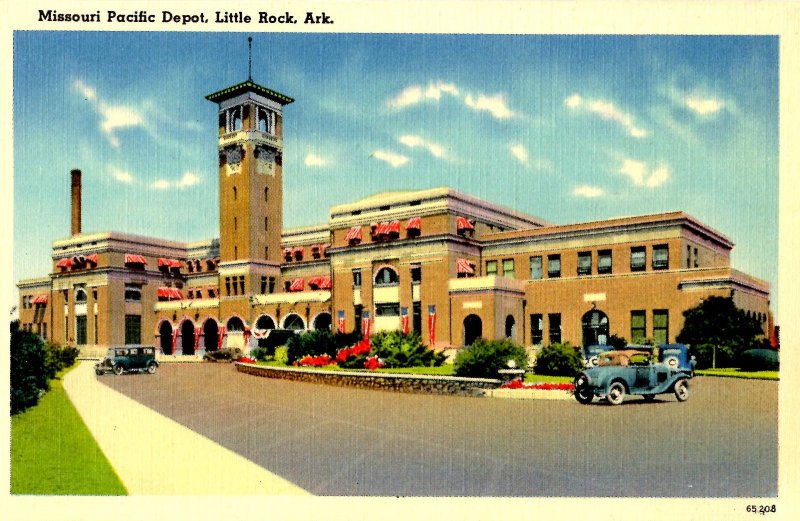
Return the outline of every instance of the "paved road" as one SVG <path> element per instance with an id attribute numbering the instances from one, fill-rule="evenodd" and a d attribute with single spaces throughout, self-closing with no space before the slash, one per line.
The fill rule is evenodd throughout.
<path id="1" fill-rule="evenodd" d="M 599 402 L 585 407 L 573 401 L 523 400 L 417 395 L 351 389 L 267 379 L 237 373 L 229 364 L 162 364 L 157 375 L 102 376 L 100 381 L 316 495 L 437 496 L 623 496 L 699 497 L 773 496 L 777 494 L 778 382 L 701 378 L 693 380 L 693 397 L 684 404 L 667 395 L 650 405 L 634 397 L 617 408 Z"/>

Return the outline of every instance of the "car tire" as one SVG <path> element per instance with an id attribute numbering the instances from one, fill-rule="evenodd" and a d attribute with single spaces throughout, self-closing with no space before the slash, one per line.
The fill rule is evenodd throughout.
<path id="1" fill-rule="evenodd" d="M 155 374 L 157 367 L 155 363 L 149 363 L 146 369 L 149 374 Z"/>
<path id="2" fill-rule="evenodd" d="M 103 374 L 103 371 L 99 370 L 95 370 L 96 375 L 99 376 Z"/>
<path id="3" fill-rule="evenodd" d="M 586 377 L 580 374 L 575 380 L 574 385 L 575 389 L 574 392 L 576 400 L 580 403 L 585 405 L 591 403 L 594 397 L 594 395 L 592 391 L 589 387 L 588 383 L 585 382 Z"/>
<path id="4" fill-rule="evenodd" d="M 654 394 L 644 394 L 643 397 L 646 402 L 651 402 L 655 400 L 656 395 Z"/>
<path id="5" fill-rule="evenodd" d="M 674 392 L 676 397 L 678 401 L 682 402 L 687 401 L 690 395 L 689 384 L 688 379 L 680 379 L 675 383 L 674 388 Z"/>
<path id="6" fill-rule="evenodd" d="M 117 364 L 113 366 L 113 371 L 115 375 L 120 375 L 122 374 L 124 369 L 122 365 L 121 364 Z"/>
<path id="7" fill-rule="evenodd" d="M 608 402 L 613 405 L 619 405 L 623 402 L 626 392 L 624 384 L 618 381 L 615 381 L 609 385 L 606 397 Z"/>

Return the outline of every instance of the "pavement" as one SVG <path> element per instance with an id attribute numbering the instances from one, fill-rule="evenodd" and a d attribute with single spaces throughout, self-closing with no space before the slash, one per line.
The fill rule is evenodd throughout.
<path id="1" fill-rule="evenodd" d="M 63 383 L 64 388 L 75 407 L 126 488 L 130 495 L 309 495 L 306 490 L 270 472 L 242 456 L 191 430 L 99 382 L 99 378 L 114 378 L 113 374 L 97 378 L 93 369 L 94 361 L 82 361 L 79 366 L 67 374 Z"/>

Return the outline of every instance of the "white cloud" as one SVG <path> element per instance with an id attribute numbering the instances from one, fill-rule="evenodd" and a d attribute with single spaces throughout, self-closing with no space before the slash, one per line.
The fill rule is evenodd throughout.
<path id="1" fill-rule="evenodd" d="M 197 185 L 201 182 L 201 178 L 192 172 L 186 171 L 178 181 L 172 181 L 165 179 L 159 179 L 150 184 L 151 188 L 156 190 L 179 189 L 183 189 Z"/>
<path id="2" fill-rule="evenodd" d="M 96 99 L 96 93 L 95 89 L 87 85 L 81 80 L 77 78 L 73 84 L 74 88 L 82 94 L 86 100 L 92 101 Z"/>
<path id="3" fill-rule="evenodd" d="M 312 153 L 308 153 L 304 160 L 304 164 L 309 167 L 319 167 L 327 165 L 328 161 L 323 158 Z"/>
<path id="4" fill-rule="evenodd" d="M 165 190 L 171 188 L 172 184 L 171 182 L 163 179 L 160 179 L 155 181 L 151 184 L 151 188 L 159 190 Z"/>
<path id="5" fill-rule="evenodd" d="M 504 97 L 500 94 L 491 97 L 481 94 L 474 98 L 471 94 L 467 94 L 464 101 L 466 105 L 477 111 L 488 111 L 491 115 L 497 119 L 506 119 L 511 118 L 515 114 L 507 107 Z"/>
<path id="6" fill-rule="evenodd" d="M 594 198 L 599 197 L 605 195 L 605 191 L 599 187 L 588 185 L 580 185 L 573 188 L 572 194 L 576 196 L 588 198 Z"/>
<path id="7" fill-rule="evenodd" d="M 651 169 L 647 163 L 627 158 L 623 160 L 623 165 L 618 172 L 628 177 L 636 186 L 657 187 L 661 185 L 669 179 L 669 171 L 668 167 L 664 165 L 659 165 L 656 169 Z"/>
<path id="8" fill-rule="evenodd" d="M 381 150 L 377 150 L 370 155 L 378 159 L 387 163 L 394 168 L 397 168 L 404 165 L 409 161 L 408 157 L 398 154 Z"/>
<path id="9" fill-rule="evenodd" d="M 123 105 L 115 105 L 109 104 L 98 97 L 95 89 L 81 80 L 76 78 L 73 83 L 73 87 L 85 100 L 96 102 L 93 107 L 97 114 L 101 117 L 100 128 L 105 135 L 111 145 L 115 148 L 119 148 L 120 144 L 119 138 L 116 134 L 116 130 L 132 127 L 145 127 L 145 120 L 139 111 L 134 107 Z"/>
<path id="10" fill-rule="evenodd" d="M 685 106 L 700 116 L 709 116 L 717 113 L 725 107 L 725 102 L 714 97 L 706 98 L 694 95 L 690 95 L 684 99 Z"/>
<path id="11" fill-rule="evenodd" d="M 181 188 L 191 187 L 200 183 L 200 178 L 192 172 L 185 172 L 181 179 L 175 183 L 176 187 Z"/>
<path id="12" fill-rule="evenodd" d="M 452 96 L 459 96 L 458 88 L 454 85 L 439 81 L 430 83 L 424 88 L 419 85 L 412 85 L 407 87 L 396 96 L 387 102 L 388 107 L 394 109 L 401 109 L 421 102 L 427 100 L 437 101 L 441 99 L 443 92 Z"/>
<path id="13" fill-rule="evenodd" d="M 529 160 L 529 156 L 527 151 L 523 144 L 519 144 L 508 146 L 513 156 L 522 163 L 527 163 Z"/>
<path id="14" fill-rule="evenodd" d="M 425 97 L 428 99 L 432 99 L 439 100 L 443 92 L 453 96 L 458 96 L 459 92 L 458 88 L 452 84 L 447 84 L 440 81 L 434 84 L 429 84 L 425 92 Z"/>
<path id="15" fill-rule="evenodd" d="M 433 156 L 441 159 L 445 158 L 445 151 L 443 146 L 437 143 L 428 141 L 418 136 L 412 135 L 403 135 L 398 138 L 398 141 L 402 144 L 410 148 L 423 147 Z"/>
<path id="16" fill-rule="evenodd" d="M 596 99 L 585 99 L 578 94 L 573 94 L 564 100 L 565 106 L 571 110 L 576 111 L 584 111 L 598 116 L 606 120 L 612 121 L 623 127 L 627 131 L 630 136 L 641 139 L 647 137 L 649 133 L 637 125 L 634 118 L 629 114 L 616 107 L 612 102 Z"/>
<path id="17" fill-rule="evenodd" d="M 128 172 L 120 169 L 114 166 L 109 166 L 109 170 L 114 179 L 122 183 L 128 184 L 132 184 L 134 179 L 132 175 Z"/>

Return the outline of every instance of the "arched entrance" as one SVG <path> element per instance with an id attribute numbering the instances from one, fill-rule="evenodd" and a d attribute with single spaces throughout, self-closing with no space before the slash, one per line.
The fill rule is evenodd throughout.
<path id="1" fill-rule="evenodd" d="M 219 330 L 217 322 L 212 319 L 207 319 L 203 325 L 203 344 L 206 351 L 214 351 L 218 349 L 219 335 Z"/>
<path id="2" fill-rule="evenodd" d="M 227 348 L 235 348 L 244 349 L 244 323 L 242 319 L 236 316 L 232 316 L 227 322 L 226 329 L 227 340 L 225 344 Z"/>
<path id="3" fill-rule="evenodd" d="M 268 315 L 260 315 L 255 323 L 254 335 L 257 339 L 258 347 L 267 347 L 267 340 L 266 336 L 268 332 L 275 329 L 275 321 Z"/>
<path id="4" fill-rule="evenodd" d="M 172 327 L 169 321 L 163 320 L 159 327 L 159 345 L 163 354 L 168 355 L 172 355 Z"/>
<path id="5" fill-rule="evenodd" d="M 332 323 L 332 319 L 331 314 L 326 312 L 322 312 L 315 317 L 313 321 L 313 329 L 318 330 L 331 330 Z"/>
<path id="6" fill-rule="evenodd" d="M 298 331 L 306 329 L 305 324 L 303 320 L 298 314 L 292 313 L 285 317 L 283 325 L 283 329 L 288 329 Z"/>
<path id="7" fill-rule="evenodd" d="M 470 314 L 465 318 L 463 323 L 464 327 L 463 335 L 464 339 L 464 345 L 467 346 L 471 345 L 476 340 L 482 336 L 482 323 L 481 318 L 474 314 Z"/>
<path id="8" fill-rule="evenodd" d="M 583 341 L 583 346 L 594 345 L 606 345 L 609 334 L 609 324 L 607 315 L 603 312 L 599 310 L 591 310 L 583 315 L 582 321 Z"/>
<path id="9" fill-rule="evenodd" d="M 183 355 L 194 355 L 194 343 L 195 337 L 194 324 L 189 320 L 184 320 L 181 325 L 180 331 L 181 339 L 181 351 Z"/>
<path id="10" fill-rule="evenodd" d="M 513 315 L 508 315 L 506 319 L 505 326 L 505 335 L 507 339 L 514 339 L 515 329 L 515 320 Z"/>

